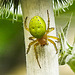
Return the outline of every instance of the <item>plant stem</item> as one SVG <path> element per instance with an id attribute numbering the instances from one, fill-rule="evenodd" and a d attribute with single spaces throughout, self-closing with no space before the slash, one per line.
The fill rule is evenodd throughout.
<path id="1" fill-rule="evenodd" d="M 41 67 L 41 70 L 39 67 L 35 57 L 34 50 L 34 45 L 32 45 L 31 49 L 30 47 L 30 51 L 26 56 L 26 63 L 27 75 L 59 75 L 58 64 L 58 54 L 57 56 L 56 51 L 53 44 L 48 42 L 50 44 L 43 46 L 45 47 L 41 47 L 40 45 L 37 47 L 38 59 L 40 63 Z M 55 23 L 53 9 L 52 0 L 21 0 L 21 4 L 23 16 L 23 22 L 27 16 L 28 18 L 27 23 L 27 27 L 29 27 L 29 22 L 31 18 L 37 15 L 43 18 L 46 23 L 46 27 L 48 27 L 48 23 L 47 10 L 49 11 L 50 17 L 50 27 L 54 27 L 55 29 Z M 29 32 L 24 29 L 25 44 L 26 50 L 28 47 L 28 45 L 31 41 L 30 42 L 28 38 L 31 36 Z M 55 36 L 56 36 L 56 29 L 53 31 L 48 35 Z"/>

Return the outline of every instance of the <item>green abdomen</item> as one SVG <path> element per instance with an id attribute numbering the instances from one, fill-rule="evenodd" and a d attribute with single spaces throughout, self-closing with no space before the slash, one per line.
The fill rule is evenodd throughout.
<path id="1" fill-rule="evenodd" d="M 30 21 L 29 26 L 29 30 L 32 36 L 36 38 L 41 38 L 45 33 L 46 29 L 46 25 L 44 20 L 39 16 L 34 16 Z"/>

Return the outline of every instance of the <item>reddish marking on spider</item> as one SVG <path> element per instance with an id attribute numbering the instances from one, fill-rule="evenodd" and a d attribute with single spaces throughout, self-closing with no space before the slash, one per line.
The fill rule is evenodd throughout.
<path id="1" fill-rule="evenodd" d="M 45 35 L 41 38 L 39 39 L 37 39 L 41 46 L 47 45 L 47 34 L 43 34 Z"/>

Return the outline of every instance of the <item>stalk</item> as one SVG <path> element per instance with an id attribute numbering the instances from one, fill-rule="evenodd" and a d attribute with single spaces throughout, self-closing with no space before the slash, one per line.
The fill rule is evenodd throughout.
<path id="1" fill-rule="evenodd" d="M 40 63 L 41 67 L 41 70 L 39 67 L 35 57 L 34 50 L 34 45 L 32 45 L 31 49 L 30 47 L 30 51 L 26 56 L 26 63 L 27 75 L 59 75 L 58 62 L 58 54 L 56 54 L 56 51 L 53 44 L 48 42 L 50 44 L 43 46 L 45 47 L 41 47 L 40 45 L 37 47 L 38 59 Z M 53 9 L 52 0 L 21 0 L 21 4 L 23 17 L 23 21 L 25 21 L 25 18 L 28 17 L 27 23 L 27 27 L 29 27 L 29 22 L 32 17 L 37 15 L 43 18 L 46 23 L 46 27 L 48 26 L 48 22 L 47 11 L 48 9 L 50 16 L 50 27 L 54 27 L 55 29 L 55 30 L 50 33 L 49 35 L 54 36 L 56 36 L 56 33 L 55 23 Z M 24 28 L 25 45 L 26 51 L 28 47 L 28 44 L 31 42 L 28 38 L 31 36 L 29 32 Z"/>

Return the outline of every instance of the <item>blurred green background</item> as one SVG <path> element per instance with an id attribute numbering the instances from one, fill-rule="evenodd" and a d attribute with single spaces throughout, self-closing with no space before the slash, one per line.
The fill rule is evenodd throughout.
<path id="1" fill-rule="evenodd" d="M 24 39 L 23 26 L 22 19 L 22 15 L 19 15 L 19 17 L 18 21 L 14 21 L 14 23 L 11 22 L 13 22 L 11 18 L 13 18 L 13 14 L 12 13 L 8 19 L 2 18 L 0 16 L 0 75 L 26 75 L 25 62 L 25 57 L 24 52 L 25 54 Z M 69 10 L 65 9 L 67 11 L 65 12 L 60 13 L 58 16 L 55 16 L 55 21 L 57 29 L 58 30 L 62 27 L 64 27 L 69 20 L 72 12 L 73 12 L 73 15 L 70 27 L 68 33 L 67 38 L 69 43 L 72 45 L 74 39 L 75 31 L 75 1 L 73 5 L 69 7 Z M 68 65 L 63 65 L 65 66 L 60 66 L 59 69 L 60 75 L 74 75 L 74 74 L 71 69 L 70 69 Z"/>
<path id="2" fill-rule="evenodd" d="M 8 19 L 2 18 L 0 18 L 0 75 L 6 75 L 7 71 L 8 72 L 13 68 L 18 65 L 23 64 L 25 65 L 25 61 L 24 48 L 24 40 L 23 33 L 24 35 L 23 30 L 22 19 L 22 15 L 17 16 L 19 17 L 18 21 L 14 21 L 14 23 L 12 19 L 10 19 L 14 16 L 13 15 L 12 13 Z"/>
<path id="3" fill-rule="evenodd" d="M 67 10 L 66 8 L 66 12 L 60 13 L 58 17 L 57 15 L 55 18 L 56 26 L 58 31 L 62 28 L 60 27 L 64 28 L 67 23 L 70 19 L 72 12 L 73 14 L 73 16 L 72 17 L 70 26 L 68 30 L 67 39 L 70 45 L 73 45 L 75 34 L 75 1 L 72 6 L 70 6 Z M 67 65 L 59 66 L 59 75 L 75 75 L 75 72 L 74 74 L 70 67 L 66 64 Z M 69 9 L 69 10 L 68 11 L 68 9 Z"/>

